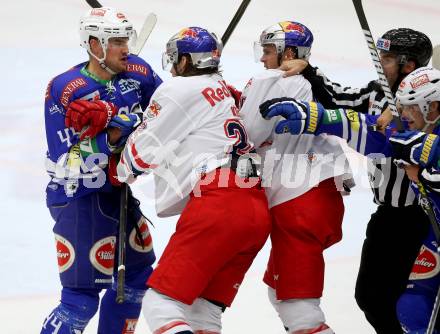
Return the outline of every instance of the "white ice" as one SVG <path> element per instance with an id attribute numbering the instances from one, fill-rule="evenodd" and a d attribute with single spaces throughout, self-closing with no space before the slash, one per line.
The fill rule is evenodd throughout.
<path id="1" fill-rule="evenodd" d="M 45 185 L 48 179 L 45 174 L 44 161 L 46 147 L 44 130 L 43 103 L 45 88 L 50 78 L 87 59 L 85 51 L 80 48 L 77 30 L 78 19 L 88 7 L 85 1 L 47 0 L 17 2 L 0 0 L 1 15 L 0 60 L 3 76 L 0 82 L 0 172 L 3 176 L 0 203 L 1 228 L 0 239 L 0 333 L 23 334 L 38 333 L 44 318 L 58 302 L 60 286 L 58 279 L 54 241 L 51 230 L 53 223 L 45 206 Z M 253 74 L 262 69 L 261 65 L 253 62 L 252 43 L 265 27 L 282 20 L 295 20 L 304 23 L 313 31 L 315 38 L 311 60 L 312 64 L 317 65 L 332 79 L 346 85 L 359 86 L 376 77 L 352 3 L 348 0 L 271 1 L 265 0 L 253 0 L 223 53 L 223 69 L 226 80 L 240 88 Z M 345 198 L 344 239 L 326 252 L 327 265 L 324 296 L 322 302 L 329 324 L 339 334 L 351 333 L 366 334 L 374 332 L 357 307 L 353 297 L 360 252 L 366 225 L 371 213 L 375 210 L 364 169 L 360 167 L 355 169 L 358 185 L 351 196 Z M 139 28 L 148 12 L 155 12 L 158 16 L 158 23 L 141 56 L 147 59 L 165 80 L 170 76 L 160 70 L 160 57 L 167 39 L 181 28 L 192 25 L 205 27 L 221 35 L 241 1 L 177 0 L 133 0 L 129 1 L 101 0 L 106 5 L 120 7 Z M 224 334 L 253 333 L 285 333 L 266 297 L 266 290 L 261 280 L 268 254 L 267 244 L 249 271 L 233 307 L 224 314 Z M 365 0 L 364 6 L 374 36 L 377 37 L 387 30 L 396 27 L 409 27 L 426 32 L 435 44 L 439 44 L 438 27 L 440 8 L 437 0 Z M 143 210 L 155 223 L 153 234 L 156 251 L 160 255 L 174 227 L 175 219 L 157 219 L 150 196 L 142 194 Z M 148 333 L 144 319 L 141 318 L 136 333 Z M 95 318 L 84 333 L 96 333 Z M 383 261 L 394 260 L 383 253 Z M 361 165 L 365 162 L 357 156 L 356 161 Z"/>

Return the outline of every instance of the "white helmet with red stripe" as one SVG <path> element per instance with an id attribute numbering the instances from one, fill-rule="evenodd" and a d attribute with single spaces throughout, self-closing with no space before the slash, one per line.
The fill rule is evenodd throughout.
<path id="1" fill-rule="evenodd" d="M 84 16 L 80 20 L 79 26 L 80 38 L 80 45 L 99 61 L 104 61 L 109 39 L 116 37 L 129 38 L 129 44 L 133 45 L 136 41 L 136 32 L 133 27 L 132 23 L 128 20 L 124 14 L 111 7 L 103 7 L 99 8 L 95 8 L 88 10 Z M 104 52 L 104 58 L 98 59 L 91 51 L 89 42 L 91 37 L 97 38 L 101 44 Z"/>
<path id="2" fill-rule="evenodd" d="M 436 101 L 440 102 L 440 71 L 430 67 L 420 67 L 405 77 L 402 81 L 396 94 L 396 98 L 401 105 L 418 105 L 426 123 L 431 124 L 437 123 L 438 119 L 431 121 L 427 120 L 427 116 L 430 110 L 430 103 Z"/>

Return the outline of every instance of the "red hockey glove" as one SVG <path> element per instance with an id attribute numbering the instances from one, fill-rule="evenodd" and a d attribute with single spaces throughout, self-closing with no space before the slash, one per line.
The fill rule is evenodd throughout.
<path id="1" fill-rule="evenodd" d="M 229 84 L 226 85 L 226 86 L 231 94 L 235 101 L 235 104 L 237 108 L 240 108 L 240 101 L 242 93 L 242 92 L 238 90 L 233 86 Z"/>
<path id="2" fill-rule="evenodd" d="M 95 137 L 101 131 L 106 128 L 112 117 L 116 115 L 117 111 L 116 107 L 113 103 L 100 100 L 95 101 L 75 100 L 69 104 L 65 120 L 65 126 L 74 128 L 75 131 L 81 131 L 80 140 L 91 138 Z"/>

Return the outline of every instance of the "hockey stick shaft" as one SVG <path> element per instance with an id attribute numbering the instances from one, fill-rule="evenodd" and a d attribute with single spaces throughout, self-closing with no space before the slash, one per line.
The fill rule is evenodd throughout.
<path id="1" fill-rule="evenodd" d="M 440 44 L 438 45 L 436 45 L 433 49 L 432 62 L 432 66 L 437 69 L 440 70 Z"/>
<path id="2" fill-rule="evenodd" d="M 154 13 L 150 13 L 145 20 L 137 39 L 136 44 L 131 53 L 137 55 L 140 53 L 149 37 L 153 29 L 157 22 L 157 17 Z"/>
<path id="3" fill-rule="evenodd" d="M 86 1 L 90 6 L 90 7 L 94 8 L 98 8 L 102 7 L 102 6 L 98 0 L 86 0 Z"/>
<path id="4" fill-rule="evenodd" d="M 125 299 L 124 284 L 125 286 L 125 274 L 126 236 L 127 214 L 128 188 L 128 184 L 122 184 L 120 204 L 120 213 L 118 253 L 118 261 L 117 284 L 117 291 L 116 302 L 119 304 L 123 303 Z M 150 13 L 145 20 L 135 47 L 132 53 L 138 55 L 142 49 L 150 35 L 157 21 L 156 14 Z"/>
<path id="5" fill-rule="evenodd" d="M 382 67 L 377 49 L 374 42 L 362 4 L 362 0 L 352 0 L 353 3 L 370 52 L 371 57 L 379 77 L 379 81 L 386 97 L 391 111 L 393 115 L 393 119 L 396 124 L 398 131 L 403 131 L 404 129 L 390 88 Z M 437 223 L 436 217 L 431 204 L 428 199 L 426 191 L 421 182 L 417 182 L 417 186 L 419 190 L 421 198 L 421 205 L 428 216 L 438 244 L 440 241 L 440 229 Z M 437 316 L 437 312 L 440 306 L 439 290 L 436 300 L 433 306 L 433 310 L 431 314 L 431 318 L 428 327 L 427 334 L 432 334 Z M 437 252 L 439 252 L 440 248 L 437 248 Z"/>
<path id="6" fill-rule="evenodd" d="M 124 289 L 125 283 L 125 268 L 126 246 L 126 237 L 127 215 L 128 185 L 124 183 L 121 188 L 119 229 L 118 242 L 118 251 L 117 290 L 116 302 L 119 304 L 123 303 L 125 299 L 125 293 Z M 156 14 L 150 13 L 145 20 L 140 32 L 136 45 L 132 51 L 133 54 L 138 55 L 149 37 L 157 21 Z M 89 5 L 93 8 L 98 8 L 103 6 L 96 0 L 86 0 Z"/>
<path id="7" fill-rule="evenodd" d="M 436 323 L 437 317 L 440 307 L 440 286 L 439 286 L 436 297 L 434 303 L 427 329 L 426 334 L 431 334 L 434 332 L 435 328 L 434 328 Z"/>
<path id="8" fill-rule="evenodd" d="M 225 46 L 236 27 L 240 21 L 246 10 L 251 0 L 243 0 L 241 4 L 228 26 L 221 39 L 223 46 Z"/>
<path id="9" fill-rule="evenodd" d="M 124 284 L 125 286 L 125 260 L 126 250 L 125 246 L 126 238 L 127 212 L 128 190 L 128 185 L 125 183 L 123 183 L 121 188 L 120 207 L 120 212 L 118 250 L 117 291 L 116 302 L 119 304 L 123 303 L 125 299 Z"/>

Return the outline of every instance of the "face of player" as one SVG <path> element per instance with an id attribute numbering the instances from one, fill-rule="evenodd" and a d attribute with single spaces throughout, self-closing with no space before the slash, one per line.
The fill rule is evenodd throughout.
<path id="1" fill-rule="evenodd" d="M 398 105 L 399 111 L 401 114 L 402 119 L 403 119 L 408 122 L 408 125 L 411 130 L 422 130 L 426 124 L 424 120 L 423 115 L 418 105 Z"/>
<path id="2" fill-rule="evenodd" d="M 266 69 L 275 69 L 279 67 L 278 56 L 276 49 L 274 45 L 264 45 L 263 48 L 263 54 L 260 60 L 264 65 Z"/>
<path id="3" fill-rule="evenodd" d="M 408 125 L 411 130 L 422 130 L 426 132 L 431 132 L 435 126 L 435 124 L 431 124 L 430 126 L 425 129 L 426 123 L 422 113 L 418 105 L 398 105 L 399 110 L 401 113 L 402 118 L 408 122 Z M 436 121 L 440 114 L 439 109 L 438 111 L 439 102 L 432 102 L 430 105 L 430 109 L 426 117 L 427 121 Z"/>
<path id="4" fill-rule="evenodd" d="M 384 73 L 387 79 L 390 86 L 391 87 L 393 86 L 398 78 L 399 74 L 399 64 L 398 57 L 394 54 L 387 52 L 380 52 L 380 61 L 384 71 Z"/>
<path id="5" fill-rule="evenodd" d="M 110 69 L 117 73 L 121 72 L 126 71 L 128 60 L 129 49 L 128 45 L 129 39 L 127 38 L 117 37 L 115 38 L 110 38 L 108 41 L 108 45 L 106 54 L 105 63 Z"/>

